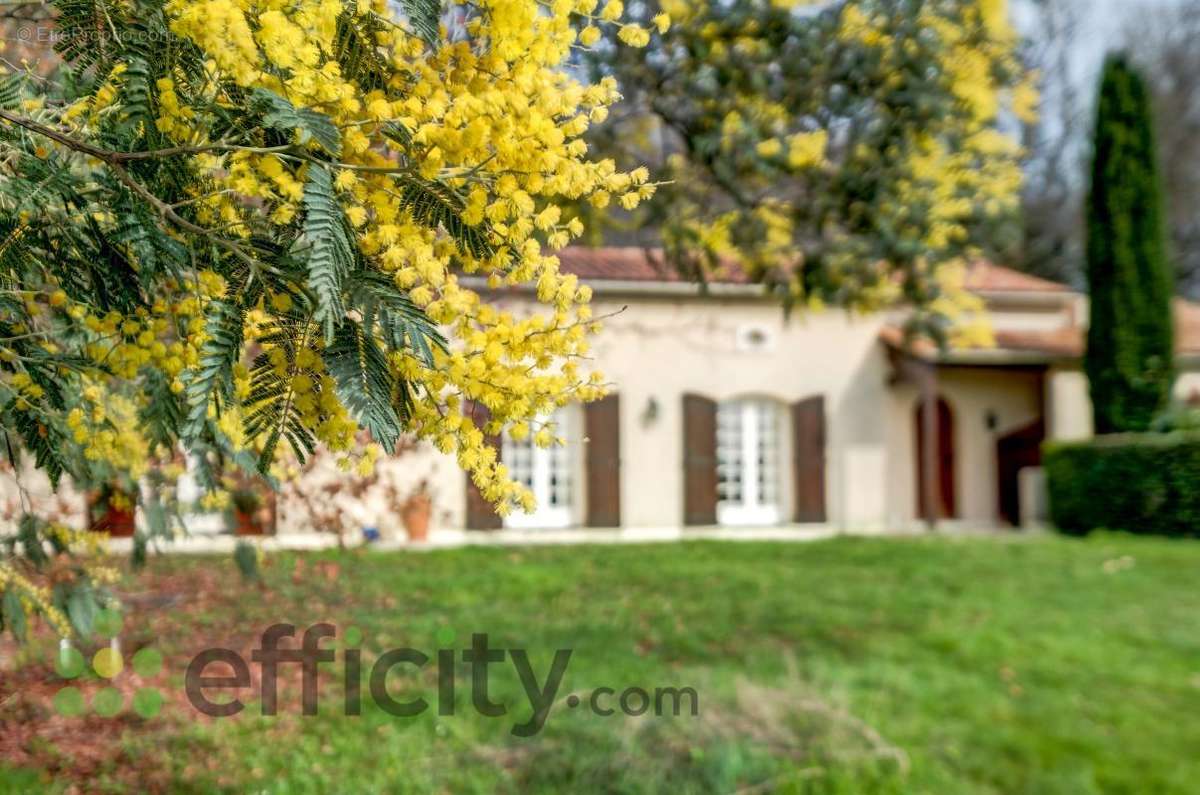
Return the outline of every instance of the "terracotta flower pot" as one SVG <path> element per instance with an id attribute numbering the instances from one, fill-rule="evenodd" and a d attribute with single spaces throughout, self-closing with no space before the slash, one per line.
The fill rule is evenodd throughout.
<path id="1" fill-rule="evenodd" d="M 246 511 L 235 510 L 234 514 L 235 524 L 235 535 L 240 536 L 261 536 L 266 534 L 265 524 L 261 516 L 261 511 L 245 512 Z"/>
<path id="2" fill-rule="evenodd" d="M 410 541 L 420 543 L 428 540 L 429 526 L 432 510 L 432 500 L 426 495 L 415 495 L 405 502 L 401 512 L 401 518 Z"/>
<path id="3" fill-rule="evenodd" d="M 113 537 L 134 537 L 136 527 L 134 510 L 119 508 L 108 505 L 97 515 L 94 511 L 91 526 L 92 531 L 106 533 Z"/>

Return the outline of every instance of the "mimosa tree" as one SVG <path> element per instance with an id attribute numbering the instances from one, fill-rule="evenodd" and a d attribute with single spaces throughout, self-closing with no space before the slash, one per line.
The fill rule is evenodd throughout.
<path id="1" fill-rule="evenodd" d="M 0 423 L 14 470 L 27 458 L 56 485 L 64 475 L 85 486 L 120 480 L 132 486 L 154 465 L 187 450 L 210 487 L 218 466 L 230 461 L 268 476 L 284 451 L 303 460 L 320 444 L 351 465 L 367 466 L 403 432 L 428 440 L 457 459 L 501 511 L 532 502 L 484 442 L 486 429 L 553 443 L 553 430 L 537 423 L 556 406 L 601 395 L 601 377 L 580 366 L 591 324 L 588 289 L 559 273 L 553 253 L 584 230 L 560 216 L 560 202 L 611 196 L 632 207 L 653 193 L 645 168 L 619 173 L 611 161 L 590 159 L 582 136 L 619 96 L 613 78 L 587 83 L 563 69 L 595 0 L 486 0 L 466 2 L 315 0 L 60 0 L 52 4 L 55 50 L 0 82 Z M 29 611 L 43 613 L 60 632 L 86 629 L 103 576 L 79 552 L 89 537 L 28 513 L 0 568 L 0 618 L 19 634 Z M 461 274 L 480 274 L 493 286 L 533 283 L 544 311 L 522 319 L 493 308 L 460 282 Z M 645 44 L 646 34 L 610 13 L 608 22 L 628 41 Z"/>

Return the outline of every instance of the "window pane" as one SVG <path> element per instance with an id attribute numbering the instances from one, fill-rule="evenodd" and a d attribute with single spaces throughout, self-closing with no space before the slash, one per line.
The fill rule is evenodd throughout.
<path id="1" fill-rule="evenodd" d="M 760 399 L 746 399 L 719 403 L 717 415 L 717 487 L 719 504 L 728 507 L 753 509 L 777 507 L 780 494 L 779 444 L 780 420 L 779 408 L 773 401 Z"/>
<path id="2" fill-rule="evenodd" d="M 742 446 L 743 442 L 742 415 L 742 404 L 738 401 L 719 403 L 717 414 L 717 481 L 718 503 L 741 503 L 743 499 L 742 479 L 743 475 Z"/>
<path id="3" fill-rule="evenodd" d="M 514 513 L 505 518 L 506 527 L 561 527 L 570 524 L 574 488 L 572 468 L 574 448 L 566 446 L 575 443 L 565 412 L 559 411 L 541 420 L 531 423 L 530 436 L 520 441 L 515 441 L 505 435 L 502 441 L 502 459 L 514 479 L 529 488 L 535 499 L 537 507 L 532 514 Z M 568 445 L 542 448 L 533 443 L 532 436 L 544 426 L 555 436 L 563 437 Z"/>
<path id="4" fill-rule="evenodd" d="M 547 451 L 550 460 L 549 473 L 549 493 L 547 497 L 547 503 L 554 507 L 570 506 L 571 500 L 571 488 L 569 458 L 568 449 L 564 447 L 554 447 Z M 560 434 L 564 432 L 561 424 L 557 429 Z"/>
<path id="5" fill-rule="evenodd" d="M 778 407 L 771 401 L 760 401 L 754 406 L 757 423 L 756 455 L 757 459 L 757 479 L 759 504 L 763 506 L 777 505 L 779 472 L 778 463 Z"/>
<path id="6" fill-rule="evenodd" d="M 505 436 L 502 445 L 502 459 L 508 467 L 513 478 L 527 487 L 533 487 L 533 456 L 532 445 L 528 439 L 515 441 Z"/>

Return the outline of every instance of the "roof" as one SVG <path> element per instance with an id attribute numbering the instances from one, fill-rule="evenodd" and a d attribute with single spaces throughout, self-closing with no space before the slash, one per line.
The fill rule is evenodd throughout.
<path id="1" fill-rule="evenodd" d="M 1051 331 L 996 331 L 997 347 L 1014 350 L 1039 351 L 1063 357 L 1081 357 L 1086 347 L 1086 330 L 1081 326 L 1076 325 Z M 1177 297 L 1174 302 L 1175 342 L 1176 353 L 1180 355 L 1200 355 L 1200 304 Z"/>
<path id="2" fill-rule="evenodd" d="M 662 249 L 633 246 L 591 247 L 571 246 L 558 253 L 561 271 L 589 281 L 660 282 L 680 282 L 689 280 L 667 262 Z M 969 267 L 965 283 L 967 289 L 978 292 L 1045 293 L 1068 294 L 1072 289 L 1066 285 L 1030 275 L 985 261 L 978 260 Z M 718 273 L 709 275 L 708 280 L 716 283 L 749 284 L 750 278 L 732 262 L 725 262 Z"/>
<path id="3" fill-rule="evenodd" d="M 1039 352 L 1057 357 L 1070 358 L 1082 355 L 1084 348 L 1084 330 L 1077 325 L 1050 330 L 998 330 L 994 333 L 997 348 L 1014 351 Z"/>
<path id="4" fill-rule="evenodd" d="M 667 262 L 662 249 L 633 246 L 591 247 L 571 246 L 558 253 L 561 270 L 592 282 L 621 282 L 627 285 L 645 285 L 646 290 L 657 284 L 673 284 L 681 288 L 691 281 Z M 1015 361 L 1080 358 L 1085 348 L 1085 330 L 1077 324 L 1053 330 L 999 330 L 995 332 L 996 346 L 985 354 L 960 351 L 952 358 L 998 360 L 1006 357 Z M 1071 287 L 983 260 L 976 260 L 967 269 L 965 287 L 970 291 L 983 294 L 1015 294 L 1068 297 L 1076 293 Z M 1184 355 L 1200 355 L 1200 304 L 1178 299 L 1175 306 L 1177 352 Z M 708 281 L 720 285 L 751 285 L 749 277 L 732 262 L 725 262 L 718 273 L 709 275 Z M 881 337 L 888 345 L 899 348 L 903 346 L 903 333 L 894 327 L 887 327 Z M 925 359 L 937 355 L 932 346 L 918 346 L 911 351 Z"/>
<path id="5" fill-rule="evenodd" d="M 1067 285 L 1041 278 L 983 260 L 977 260 L 969 266 L 964 284 L 967 289 L 976 292 L 1005 292 L 1066 294 L 1073 291 Z"/>
<path id="6" fill-rule="evenodd" d="M 673 283 L 691 281 L 665 260 L 662 249 L 631 246 L 593 248 L 573 245 L 559 252 L 560 270 L 565 273 L 573 274 L 583 280 L 599 281 L 652 282 L 666 282 Z M 708 281 L 735 284 L 749 284 L 750 280 L 745 273 L 731 263 L 724 263 L 720 273 L 709 276 Z"/>
<path id="7" fill-rule="evenodd" d="M 930 360 L 936 358 L 947 363 L 1005 360 L 1021 363 L 1036 360 L 1044 361 L 1080 358 L 1086 349 L 1086 330 L 1082 325 L 1075 324 L 1056 329 L 1017 330 L 1009 329 L 995 330 L 994 335 L 996 344 L 994 348 L 971 351 L 961 350 L 939 354 L 931 343 L 919 341 L 912 344 L 907 350 L 919 358 Z M 1174 305 L 1176 354 L 1182 356 L 1200 356 L 1200 304 L 1178 298 Z M 905 343 L 903 331 L 895 326 L 886 326 L 879 336 L 885 344 L 897 349 L 903 348 Z"/>

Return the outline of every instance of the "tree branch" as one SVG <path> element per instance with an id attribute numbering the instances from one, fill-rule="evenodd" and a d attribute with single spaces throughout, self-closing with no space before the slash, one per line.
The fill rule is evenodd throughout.
<path id="1" fill-rule="evenodd" d="M 116 178 L 142 199 L 155 208 L 161 216 L 179 228 L 211 240 L 214 244 L 240 259 L 256 274 L 261 268 L 259 261 L 238 244 L 178 215 L 170 204 L 166 203 L 133 177 L 121 163 L 128 161 L 210 151 L 228 144 L 216 144 L 204 146 L 181 146 L 145 152 L 122 153 L 101 148 L 77 139 L 51 127 L 1 109 L 0 118 L 58 143 L 70 149 L 95 158 L 105 163 Z"/>

